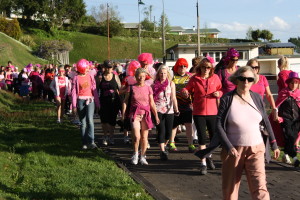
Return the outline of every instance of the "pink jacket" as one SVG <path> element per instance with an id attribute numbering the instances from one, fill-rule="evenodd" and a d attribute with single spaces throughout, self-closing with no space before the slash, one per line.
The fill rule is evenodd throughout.
<path id="1" fill-rule="evenodd" d="M 71 92 L 72 98 L 72 107 L 75 108 L 77 107 L 77 102 L 79 90 L 78 77 L 78 75 L 76 75 L 73 79 L 72 84 L 72 88 Z M 94 77 L 88 74 L 86 75 L 91 77 L 91 85 L 92 83 L 91 89 L 93 94 L 96 107 L 100 108 L 99 96 L 96 87 L 96 83 Z"/>
<path id="2" fill-rule="evenodd" d="M 283 70 L 279 72 L 278 75 L 277 86 L 278 84 L 278 93 L 283 89 L 287 87 L 288 85 L 284 82 L 288 79 L 289 75 L 289 72 L 290 74 L 291 70 Z"/>
<path id="3" fill-rule="evenodd" d="M 222 85 L 218 75 L 214 74 L 208 79 L 207 87 L 207 91 L 205 91 L 204 87 L 200 79 L 200 76 L 196 75 L 193 76 L 189 81 L 187 85 L 184 89 L 188 90 L 190 94 L 194 94 L 193 101 L 193 115 L 217 115 L 218 110 L 218 106 L 217 99 L 219 99 L 222 95 L 223 94 L 221 90 L 222 89 Z M 218 98 L 212 95 L 215 91 L 219 91 L 220 97 Z"/>

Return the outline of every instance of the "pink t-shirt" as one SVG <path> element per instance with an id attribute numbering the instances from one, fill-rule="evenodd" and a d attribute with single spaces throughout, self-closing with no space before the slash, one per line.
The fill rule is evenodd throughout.
<path id="1" fill-rule="evenodd" d="M 149 97 L 149 95 L 153 95 L 153 91 L 151 87 L 145 84 L 145 85 L 141 87 L 134 85 L 133 84 L 132 89 L 133 91 L 131 101 L 132 99 L 132 105 L 138 105 L 140 104 L 146 106 L 150 104 Z M 145 112 L 144 110 L 140 110 L 137 114 L 145 114 Z M 130 87 L 128 87 L 127 92 L 130 92 Z"/>
<path id="2" fill-rule="evenodd" d="M 235 86 L 231 81 L 228 80 L 229 78 L 232 74 L 228 73 L 226 69 L 224 69 L 225 73 L 225 80 L 222 80 L 222 70 L 219 70 L 218 75 L 221 81 L 222 85 L 222 90 L 223 94 L 225 94 L 235 89 L 236 88 L 236 84 Z"/>
<path id="3" fill-rule="evenodd" d="M 262 97 L 263 99 L 264 97 L 264 96 L 266 88 L 267 86 L 268 88 L 269 84 L 265 76 L 261 75 L 259 75 L 259 81 L 255 84 L 252 85 L 251 88 L 252 91 L 257 93 L 261 95 Z"/>
<path id="4" fill-rule="evenodd" d="M 92 96 L 91 83 L 91 79 L 89 75 L 84 75 L 86 76 L 78 76 L 78 80 L 79 88 L 78 96 L 92 97 L 93 95 Z"/>
<path id="5" fill-rule="evenodd" d="M 262 119 L 262 115 L 252 107 L 241 99 L 236 95 L 232 99 L 232 104 L 229 109 L 228 113 L 227 124 L 227 136 L 229 140 L 233 146 L 254 146 L 262 143 L 263 141 L 260 130 L 259 124 Z M 256 108 L 256 107 L 252 99 L 249 103 Z"/>

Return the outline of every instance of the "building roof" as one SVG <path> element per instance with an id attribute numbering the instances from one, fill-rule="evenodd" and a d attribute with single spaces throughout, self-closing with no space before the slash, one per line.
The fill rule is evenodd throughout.
<path id="1" fill-rule="evenodd" d="M 218 29 L 214 28 L 210 29 L 200 29 L 200 32 L 201 34 L 206 33 L 220 33 L 220 31 Z M 197 29 L 186 29 L 182 32 L 185 34 L 192 34 L 197 33 Z"/>
<path id="2" fill-rule="evenodd" d="M 204 44 L 200 44 L 200 47 L 216 47 L 214 48 L 220 47 L 225 48 L 229 48 L 234 47 L 232 48 L 245 47 L 249 47 L 251 48 L 258 47 L 262 46 L 262 44 L 254 43 L 208 43 L 210 44 L 206 43 Z M 177 44 L 167 49 L 167 51 L 173 49 L 191 48 L 197 48 L 197 44 Z"/>
<path id="3" fill-rule="evenodd" d="M 172 26 L 170 27 L 171 31 L 171 32 L 175 32 L 179 31 L 180 32 L 186 30 L 184 29 L 180 26 Z"/>
<path id="4" fill-rule="evenodd" d="M 123 23 L 125 30 L 126 28 L 129 29 L 137 29 L 139 24 L 140 23 Z"/>
<path id="5" fill-rule="evenodd" d="M 296 46 L 296 45 L 290 42 L 286 43 L 267 43 L 266 46 L 268 48 L 295 48 Z"/>

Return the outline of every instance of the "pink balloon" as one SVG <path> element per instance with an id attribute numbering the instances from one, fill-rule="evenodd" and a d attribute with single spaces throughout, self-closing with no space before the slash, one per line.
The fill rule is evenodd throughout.
<path id="1" fill-rule="evenodd" d="M 87 70 L 89 66 L 89 62 L 85 59 L 80 59 L 77 63 L 76 67 L 78 72 L 83 74 L 86 72 L 86 68 Z"/>

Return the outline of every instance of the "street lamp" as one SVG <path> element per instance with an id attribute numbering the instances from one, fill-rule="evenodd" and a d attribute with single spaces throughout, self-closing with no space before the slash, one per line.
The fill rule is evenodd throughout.
<path id="1" fill-rule="evenodd" d="M 139 17 L 138 32 L 138 43 L 139 49 L 139 53 L 140 55 L 142 50 L 141 49 L 141 31 L 140 16 L 140 5 L 146 5 L 141 1 L 143 0 L 138 0 L 138 9 Z"/>

